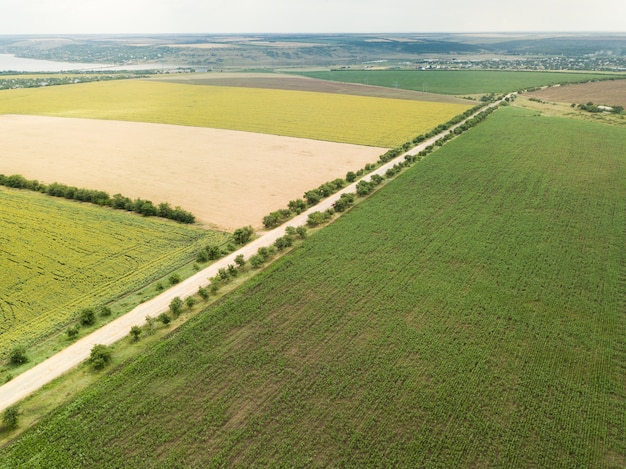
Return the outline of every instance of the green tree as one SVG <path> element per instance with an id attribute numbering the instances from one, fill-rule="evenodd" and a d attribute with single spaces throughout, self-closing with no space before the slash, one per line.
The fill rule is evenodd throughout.
<path id="1" fill-rule="evenodd" d="M 9 355 L 9 360 L 11 365 L 20 365 L 28 362 L 29 360 L 28 356 L 27 356 L 25 347 L 21 346 L 15 346 L 11 351 Z"/>
<path id="2" fill-rule="evenodd" d="M 194 297 L 190 296 L 186 298 L 185 301 L 186 306 L 191 310 L 196 303 L 196 299 Z"/>
<path id="3" fill-rule="evenodd" d="M 102 305 L 98 307 L 97 310 L 100 316 L 105 317 L 111 316 L 112 312 L 111 308 L 105 305 Z"/>
<path id="4" fill-rule="evenodd" d="M 176 297 L 171 300 L 171 301 L 169 305 L 170 312 L 175 316 L 177 316 L 182 312 L 183 302 L 180 297 Z"/>
<path id="5" fill-rule="evenodd" d="M 233 234 L 233 239 L 238 245 L 243 245 L 249 242 L 251 238 L 254 234 L 254 230 L 251 226 L 247 226 L 242 228 L 236 229 Z"/>
<path id="6" fill-rule="evenodd" d="M 105 367 L 111 362 L 112 358 L 112 352 L 110 348 L 105 345 L 101 344 L 97 344 L 92 347 L 90 354 L 90 357 L 89 361 L 94 369 L 99 370 Z"/>
<path id="7" fill-rule="evenodd" d="M 96 320 L 96 316 L 95 311 L 91 308 L 86 308 L 81 311 L 79 316 L 79 320 L 82 326 L 90 326 L 95 324 Z"/>
<path id="8" fill-rule="evenodd" d="M 172 285 L 178 284 L 181 280 L 181 278 L 179 274 L 175 273 L 171 275 L 170 276 L 168 279 L 169 283 Z"/>
<path id="9" fill-rule="evenodd" d="M 141 327 L 137 325 L 135 325 L 131 327 L 130 331 L 130 335 L 133 342 L 137 342 L 139 339 L 140 334 L 141 336 L 142 331 Z"/>
<path id="10" fill-rule="evenodd" d="M 209 292 L 207 288 L 199 287 L 198 292 L 199 296 L 205 301 L 207 301 L 209 298 Z"/>
<path id="11" fill-rule="evenodd" d="M 288 235 L 284 235 L 284 236 L 277 238 L 274 243 L 274 246 L 280 251 L 289 247 L 293 245 L 293 239 Z"/>
<path id="12" fill-rule="evenodd" d="M 299 214 L 306 210 L 307 206 L 305 201 L 301 199 L 296 199 L 289 202 L 288 205 L 289 210 L 297 214 Z"/>
<path id="13" fill-rule="evenodd" d="M 166 312 L 162 313 L 157 317 L 157 320 L 161 322 L 162 324 L 167 325 L 171 322 L 171 318 L 170 317 Z"/>
<path id="14" fill-rule="evenodd" d="M 66 333 L 68 337 L 68 339 L 72 340 L 76 338 L 78 336 L 79 332 L 79 326 L 77 323 L 76 325 L 69 327 L 66 331 Z"/>
<path id="15" fill-rule="evenodd" d="M 20 411 L 19 409 L 19 405 L 14 405 L 9 407 L 4 411 L 2 420 L 4 428 L 11 430 L 17 427 L 19 418 Z"/>
<path id="16" fill-rule="evenodd" d="M 251 256 L 249 260 L 251 265 L 254 269 L 258 269 L 259 268 L 264 264 L 265 260 L 260 254 L 256 254 L 252 256 Z"/>

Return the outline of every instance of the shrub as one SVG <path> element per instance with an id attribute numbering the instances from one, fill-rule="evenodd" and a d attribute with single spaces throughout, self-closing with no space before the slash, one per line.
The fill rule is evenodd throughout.
<path id="1" fill-rule="evenodd" d="M 252 267 L 256 269 L 260 268 L 263 264 L 264 264 L 265 260 L 260 254 L 256 254 L 256 255 L 251 256 L 249 260 Z"/>
<path id="2" fill-rule="evenodd" d="M 66 331 L 66 333 L 68 337 L 68 339 L 72 340 L 76 338 L 78 336 L 79 332 L 79 326 L 77 325 L 76 325 L 69 327 Z"/>
<path id="3" fill-rule="evenodd" d="M 25 347 L 21 346 L 17 346 L 11 350 L 9 357 L 10 363 L 12 365 L 20 365 L 28 362 L 29 360 L 27 356 Z"/>
<path id="4" fill-rule="evenodd" d="M 112 312 L 111 308 L 105 305 L 102 305 L 97 308 L 97 310 L 99 315 L 103 317 L 106 317 L 111 316 Z"/>
<path id="5" fill-rule="evenodd" d="M 198 294 L 203 300 L 207 301 L 209 298 L 209 292 L 207 288 L 199 287 L 198 292 Z"/>
<path id="6" fill-rule="evenodd" d="M 161 322 L 162 324 L 167 325 L 171 322 L 171 318 L 170 317 L 166 312 L 162 313 L 157 317 L 157 320 Z"/>
<path id="7" fill-rule="evenodd" d="M 19 405 L 14 405 L 9 407 L 4 411 L 2 420 L 4 428 L 11 430 L 17 427 L 20 413 L 19 409 Z"/>
<path id="8" fill-rule="evenodd" d="M 96 317 L 95 312 L 93 309 L 89 308 L 82 310 L 79 317 L 80 324 L 84 326 L 90 326 L 96 323 Z"/>
<path id="9" fill-rule="evenodd" d="M 101 344 L 95 344 L 91 350 L 90 357 L 89 361 L 94 369 L 99 370 L 103 368 L 111 362 L 112 356 L 112 352 L 110 348 L 105 345 Z"/>
<path id="10" fill-rule="evenodd" d="M 133 342 L 137 342 L 139 339 L 140 334 L 141 336 L 142 331 L 141 327 L 137 325 L 135 325 L 131 327 L 130 331 L 130 335 Z"/>
<path id="11" fill-rule="evenodd" d="M 182 311 L 183 302 L 180 297 L 176 297 L 171 300 L 169 306 L 170 311 L 174 316 L 178 316 Z"/>

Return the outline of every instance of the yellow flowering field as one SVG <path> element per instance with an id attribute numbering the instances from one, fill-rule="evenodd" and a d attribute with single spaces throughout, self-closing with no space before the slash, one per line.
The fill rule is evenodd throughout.
<path id="1" fill-rule="evenodd" d="M 469 106 L 460 104 L 438 103 L 302 91 L 194 85 L 143 80 L 122 80 L 28 89 L 5 90 L 0 93 L 0 114 L 24 114 L 147 122 L 227 129 L 389 148 L 397 146 L 465 111 Z"/>
<path id="2" fill-rule="evenodd" d="M 66 326 L 81 309 L 101 305 L 142 288 L 149 283 L 160 278 L 194 258 L 200 246 L 223 243 L 228 239 L 225 233 L 213 232 L 190 226 L 51 197 L 38 193 L 0 187 L 0 302 L 0 357 L 6 356 L 7 351 L 16 345 L 29 345 Z"/>

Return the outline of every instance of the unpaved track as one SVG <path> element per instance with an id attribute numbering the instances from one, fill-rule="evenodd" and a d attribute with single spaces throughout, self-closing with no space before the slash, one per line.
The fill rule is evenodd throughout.
<path id="1" fill-rule="evenodd" d="M 41 363 L 16 377 L 0 387 L 0 411 L 23 399 L 45 385 L 73 368 L 88 358 L 92 347 L 96 344 L 109 345 L 129 335 L 131 326 L 144 324 L 146 315 L 155 317 L 169 309 L 169 304 L 173 298 L 178 297 L 183 299 L 196 293 L 199 287 L 203 287 L 209 284 L 208 278 L 217 275 L 219 269 L 235 263 L 235 257 L 241 254 L 247 259 L 256 253 L 259 247 L 270 246 L 278 238 L 284 235 L 288 226 L 296 227 L 305 225 L 309 214 L 314 212 L 327 210 L 338 200 L 343 193 L 355 193 L 357 182 L 353 183 L 279 227 L 264 234 L 255 240 L 164 292 L 151 300 L 141 304 L 125 315 L 107 324 Z M 457 126 L 423 142 L 409 151 L 401 155 L 362 178 L 368 182 L 372 174 L 384 175 L 387 170 L 403 160 L 405 155 L 420 152 Z"/>

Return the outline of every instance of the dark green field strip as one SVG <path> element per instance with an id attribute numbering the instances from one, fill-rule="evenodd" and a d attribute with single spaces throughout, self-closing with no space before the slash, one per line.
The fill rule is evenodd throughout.
<path id="1" fill-rule="evenodd" d="M 380 70 L 360 71 L 332 71 L 299 72 L 298 74 L 318 79 L 387 87 L 442 94 L 455 95 L 497 93 L 505 93 L 513 91 L 559 83 L 569 83 L 601 79 L 606 79 L 608 75 L 588 73 L 530 72 L 508 71 L 488 71 L 468 70 L 460 71 L 446 70 L 384 71 Z"/>
<path id="2" fill-rule="evenodd" d="M 114 372 L 44 420 L 0 454 L 0 467 L 35 466 L 41 461 L 53 466 L 146 467 L 276 466 L 433 467 L 622 467 L 626 448 L 623 431 L 626 414 L 624 284 L 626 277 L 626 132 L 618 128 L 544 117 L 506 107 L 464 136 L 449 143 L 231 295 L 190 322 L 147 355 Z"/>

